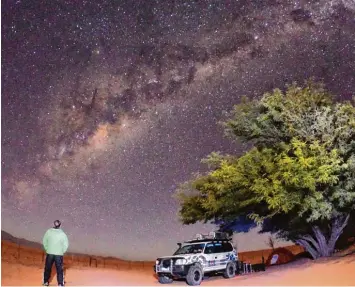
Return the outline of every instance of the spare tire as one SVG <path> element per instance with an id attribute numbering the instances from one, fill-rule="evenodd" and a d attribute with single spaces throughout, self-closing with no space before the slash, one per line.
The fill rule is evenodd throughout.
<path id="1" fill-rule="evenodd" d="M 202 281 L 204 274 L 203 276 L 203 271 L 200 265 L 195 265 L 191 266 L 186 277 L 186 280 L 187 284 L 193 286 L 200 285 Z"/>

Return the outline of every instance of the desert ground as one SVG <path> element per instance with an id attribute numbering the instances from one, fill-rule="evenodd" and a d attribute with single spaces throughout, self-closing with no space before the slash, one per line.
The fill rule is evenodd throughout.
<path id="1" fill-rule="evenodd" d="M 261 285 L 268 286 L 275 285 L 282 286 L 293 285 L 303 286 L 307 285 L 330 286 L 340 285 L 344 286 L 355 285 L 355 253 L 345 256 L 336 256 L 331 258 L 321 259 L 314 261 L 307 259 L 300 259 L 294 262 L 282 265 L 269 267 L 265 272 L 261 272 L 244 275 L 239 275 L 232 279 L 225 279 L 219 276 L 207 278 L 203 281 L 201 285 L 212 286 L 239 286 L 237 285 L 250 286 Z M 70 268 L 65 271 L 65 276 L 66 286 L 75 286 L 122 285 L 129 286 L 146 285 L 144 286 L 160 285 L 154 275 L 152 271 L 147 270 L 141 271 L 123 271 L 103 269 L 81 268 Z M 2 262 L 2 286 L 37 286 L 41 284 L 42 276 L 42 268 L 27 266 L 16 263 Z M 171 286 L 183 286 L 187 284 L 183 281 L 175 281 Z M 53 286 L 57 285 L 55 274 L 50 284 Z"/>

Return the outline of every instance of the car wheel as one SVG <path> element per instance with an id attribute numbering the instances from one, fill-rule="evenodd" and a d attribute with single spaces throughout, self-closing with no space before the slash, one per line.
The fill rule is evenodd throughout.
<path id="1" fill-rule="evenodd" d="M 223 275 L 224 278 L 231 278 L 235 277 L 236 273 L 236 266 L 234 262 L 229 262 L 227 265 Z"/>
<path id="2" fill-rule="evenodd" d="M 187 284 L 193 286 L 200 285 L 202 281 L 204 275 L 202 269 L 199 265 L 194 265 L 192 266 L 191 266 L 186 277 L 186 280 Z"/>
<path id="3" fill-rule="evenodd" d="M 173 282 L 173 279 L 170 277 L 163 275 L 159 275 L 158 278 L 158 282 L 162 284 L 168 284 Z"/>

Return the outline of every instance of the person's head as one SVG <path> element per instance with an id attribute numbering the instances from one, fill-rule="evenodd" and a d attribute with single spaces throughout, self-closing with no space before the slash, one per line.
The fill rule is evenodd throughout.
<path id="1" fill-rule="evenodd" d="M 54 228 L 58 229 L 59 227 L 60 229 L 61 224 L 62 223 L 58 220 L 55 220 L 54 223 Z"/>

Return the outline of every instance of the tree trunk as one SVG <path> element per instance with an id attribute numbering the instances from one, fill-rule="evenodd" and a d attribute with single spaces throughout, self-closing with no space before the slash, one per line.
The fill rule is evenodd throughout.
<path id="1" fill-rule="evenodd" d="M 313 226 L 312 229 L 314 235 L 305 235 L 300 237 L 296 242 L 298 244 L 304 247 L 306 251 L 308 251 L 313 258 L 314 259 L 331 256 L 334 252 L 336 242 L 342 233 L 347 224 L 349 220 L 350 214 L 346 215 L 340 216 L 334 218 L 331 223 L 329 227 L 329 233 L 328 237 L 318 226 Z"/>
<path id="2" fill-rule="evenodd" d="M 317 248 L 312 247 L 310 243 L 307 241 L 303 239 L 298 239 L 300 240 L 296 240 L 296 243 L 304 247 L 307 252 L 311 255 L 313 259 L 316 259 L 320 257 L 319 254 L 318 250 L 315 249 Z"/>
<path id="3" fill-rule="evenodd" d="M 330 250 L 333 254 L 335 247 L 335 245 L 340 236 L 343 232 L 344 228 L 347 226 L 350 216 L 350 214 L 349 214 L 345 217 L 346 218 L 342 220 L 338 218 L 334 221 L 333 222 L 332 226 L 332 230 L 328 244 L 329 251 Z"/>
<path id="4" fill-rule="evenodd" d="M 320 257 L 326 257 L 330 255 L 329 252 L 328 245 L 326 237 L 318 226 L 315 226 L 311 228 L 313 232 L 317 241 L 319 248 Z"/>

